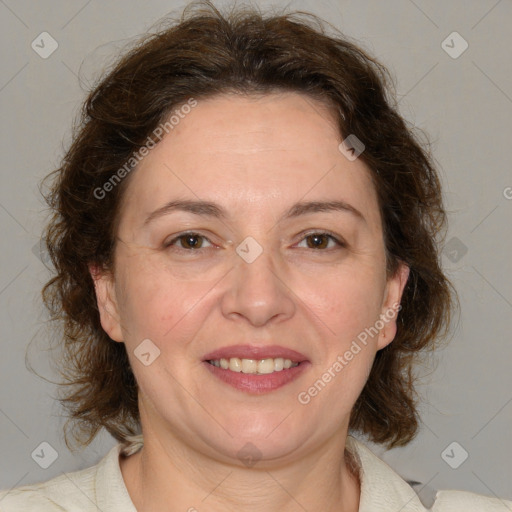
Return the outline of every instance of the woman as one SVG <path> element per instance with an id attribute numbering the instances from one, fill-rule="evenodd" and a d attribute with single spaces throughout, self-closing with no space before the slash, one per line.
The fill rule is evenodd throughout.
<path id="1" fill-rule="evenodd" d="M 86 446 L 103 427 L 120 443 L 96 466 L 39 484 L 0 493 L 0 510 L 159 511 L 416 511 L 426 510 L 410 486 L 350 434 L 357 432 L 389 447 L 408 444 L 418 428 L 412 369 L 416 356 L 446 334 L 456 295 L 440 267 L 437 243 L 446 223 L 439 181 L 431 160 L 386 98 L 386 70 L 341 35 L 331 36 L 305 18 L 290 16 L 264 17 L 255 12 L 238 10 L 225 17 L 210 5 L 186 14 L 181 22 L 139 43 L 87 97 L 79 130 L 55 178 L 48 200 L 55 213 L 45 235 L 56 274 L 43 291 L 46 304 L 63 325 L 65 358 L 62 364 L 69 388 L 62 400 L 75 424 L 74 439 Z M 511 503 L 466 492 L 440 491 L 432 511 L 503 510 Z"/>

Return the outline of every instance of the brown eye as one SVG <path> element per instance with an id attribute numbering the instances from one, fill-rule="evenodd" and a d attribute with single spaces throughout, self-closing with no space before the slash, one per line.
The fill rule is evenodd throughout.
<path id="1" fill-rule="evenodd" d="M 329 240 L 327 236 L 322 234 L 315 234 L 313 235 L 309 235 L 305 238 L 308 240 L 308 246 L 311 248 L 322 249 L 327 247 Z"/>
<path id="2" fill-rule="evenodd" d="M 187 249 L 196 248 L 200 248 L 202 245 L 202 237 L 199 235 L 184 235 L 179 238 L 182 242 L 182 247 Z"/>
<path id="3" fill-rule="evenodd" d="M 343 247 L 346 245 L 340 241 L 335 237 L 329 233 L 319 232 L 314 232 L 316 233 L 311 233 L 305 236 L 302 240 L 307 242 L 307 248 L 312 249 L 330 249 L 334 247 L 328 243 L 332 242 L 336 245 Z"/>
<path id="4" fill-rule="evenodd" d="M 164 244 L 166 248 L 177 245 L 177 249 L 191 250 L 203 248 L 204 241 L 209 239 L 199 234 L 190 232 L 182 234 L 176 237 L 170 241 Z"/>

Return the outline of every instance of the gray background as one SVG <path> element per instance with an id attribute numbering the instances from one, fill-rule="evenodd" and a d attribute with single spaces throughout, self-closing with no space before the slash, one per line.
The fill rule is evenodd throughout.
<path id="1" fill-rule="evenodd" d="M 437 368 L 425 374 L 420 390 L 425 401 L 421 408 L 423 419 L 420 435 L 409 446 L 385 453 L 380 447 L 372 447 L 401 475 L 436 489 L 456 488 L 512 499 L 512 392 L 510 363 L 512 359 L 511 329 L 512 325 L 511 235 L 512 177 L 510 158 L 512 115 L 511 25 L 512 3 L 506 0 L 440 1 L 401 0 L 385 1 L 316 1 L 288 2 L 289 8 L 315 12 L 357 40 L 389 67 L 396 79 L 401 114 L 429 134 L 443 180 L 451 220 L 443 262 L 460 295 L 462 311 L 452 342 L 439 355 Z M 0 368 L 0 489 L 43 480 L 96 463 L 115 442 L 104 433 L 88 449 L 74 455 L 67 450 L 62 437 L 63 418 L 58 404 L 52 398 L 56 387 L 26 370 L 25 351 L 36 371 L 52 380 L 56 377 L 42 348 L 46 345 L 45 316 L 38 293 L 48 274 L 35 249 L 45 215 L 38 189 L 39 180 L 56 166 L 70 138 L 71 124 L 87 88 L 127 40 L 142 33 L 168 12 L 179 13 L 185 2 L 154 0 L 143 2 L 112 0 L 103 3 L 96 0 L 54 1 L 0 0 L 2 63 L 0 86 L 2 168 L 0 198 L 1 255 L 0 288 L 1 349 Z M 54 447 L 59 456 L 48 469 L 41 469 L 30 455 L 44 440 Z M 58 42 L 58 49 L 44 60 L 31 47 L 31 43 L 45 30 Z M 443 50 L 442 42 L 456 30 L 470 46 L 456 59 Z M 452 52 L 460 52 L 462 41 L 447 39 Z M 443 458 L 441 454 L 454 440 L 458 445 Z M 455 470 L 446 461 L 455 465 L 463 459 L 464 449 L 470 456 Z M 259 6 L 285 6 L 285 2 L 260 2 Z"/>

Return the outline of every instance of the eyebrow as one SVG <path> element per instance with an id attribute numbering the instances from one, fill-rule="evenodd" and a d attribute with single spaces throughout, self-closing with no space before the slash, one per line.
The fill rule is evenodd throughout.
<path id="1" fill-rule="evenodd" d="M 155 210 L 148 215 L 144 222 L 144 227 L 156 219 L 176 211 L 183 211 L 194 214 L 199 216 L 216 218 L 222 220 L 226 220 L 229 216 L 224 208 L 217 204 L 212 202 L 196 200 L 174 200 Z M 341 212 L 350 213 L 359 220 L 366 222 L 366 219 L 360 211 L 345 201 L 337 200 L 335 201 L 303 201 L 295 203 L 292 207 L 281 216 L 278 222 L 309 214 L 321 212 Z"/>

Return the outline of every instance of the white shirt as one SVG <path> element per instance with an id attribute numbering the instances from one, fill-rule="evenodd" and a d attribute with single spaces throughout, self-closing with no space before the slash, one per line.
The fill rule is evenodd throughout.
<path id="1" fill-rule="evenodd" d="M 83 470 L 61 475 L 43 483 L 28 485 L 9 490 L 0 491 L 0 512 L 138 512 L 131 500 L 122 476 L 119 460 L 122 445 L 118 444 L 96 465 Z M 363 443 L 348 435 L 346 445 L 348 450 L 357 456 L 361 469 L 361 490 L 359 512 L 512 512 L 512 502 L 461 491 L 438 491 L 432 509 L 425 508 L 412 488 L 384 462 L 374 455 Z M 135 453 L 142 445 L 142 436 L 134 436 L 125 453 Z"/>

